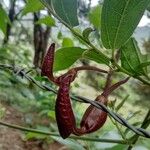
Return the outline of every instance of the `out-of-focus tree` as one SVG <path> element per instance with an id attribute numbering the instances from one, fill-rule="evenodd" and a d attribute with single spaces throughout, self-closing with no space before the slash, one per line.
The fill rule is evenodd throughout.
<path id="1" fill-rule="evenodd" d="M 9 11 L 8 9 L 9 13 L 8 11 L 8 16 L 12 25 L 13 22 L 16 14 L 15 10 L 16 0 L 10 0 L 9 3 Z M 6 44 L 8 42 L 10 34 L 11 34 L 11 26 L 8 22 L 7 25 L 6 34 L 4 40 L 4 44 Z"/>
<path id="2" fill-rule="evenodd" d="M 36 13 L 33 13 L 34 17 L 34 21 L 33 19 L 34 25 L 33 33 L 34 37 L 34 58 L 33 62 L 35 67 L 40 67 L 45 53 L 47 46 L 50 33 L 51 29 L 51 28 L 47 26 L 48 27 L 43 28 L 41 24 L 36 24 L 37 20 L 38 22 L 39 20 L 41 17 L 41 16 L 40 12 Z"/>

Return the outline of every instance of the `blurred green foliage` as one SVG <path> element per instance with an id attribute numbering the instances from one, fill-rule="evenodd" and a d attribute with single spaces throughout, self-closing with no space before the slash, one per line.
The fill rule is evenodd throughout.
<path id="1" fill-rule="evenodd" d="M 55 119 L 55 95 L 50 92 L 44 91 L 36 86 L 32 83 L 12 72 L 8 70 L 0 69 L 0 101 L 4 102 L 16 108 L 24 114 L 24 118 L 26 125 L 45 131 L 57 131 Z M 149 87 L 144 87 L 139 85 L 139 83 L 131 79 L 125 86 L 114 92 L 110 100 L 113 104 L 109 108 L 119 113 L 125 118 L 132 124 L 139 127 L 145 113 L 145 109 L 149 108 L 150 104 L 149 103 Z M 22 25 L 19 29 L 16 23 L 13 27 L 14 31 L 13 40 L 5 45 L 3 43 L 0 47 L 0 64 L 7 64 L 18 65 L 22 68 L 26 68 L 26 70 L 32 70 L 29 74 L 37 81 L 45 84 L 52 87 L 57 88 L 53 84 L 49 82 L 47 78 L 40 77 L 40 74 L 33 69 L 32 61 L 33 59 L 33 47 L 31 29 L 26 30 L 29 38 L 27 38 L 27 34 L 23 40 L 18 32 L 22 31 Z M 62 51 L 58 50 L 56 53 L 57 57 L 64 56 L 56 62 L 56 70 L 65 69 L 71 65 L 72 65 L 75 61 L 77 65 L 82 63 L 87 59 L 81 59 L 81 61 L 76 62 L 77 59 L 81 58 L 82 53 L 85 49 L 77 48 L 69 48 L 74 46 L 78 46 L 80 41 L 76 40 L 72 35 L 68 35 L 67 31 L 61 26 L 61 30 L 57 31 L 55 26 L 57 22 L 52 18 L 45 17 L 38 21 L 37 24 L 45 24 L 54 27 L 54 35 L 52 32 L 51 40 L 55 41 L 63 46 Z M 126 149 L 126 146 L 118 144 L 113 144 L 83 141 L 67 139 L 65 140 L 59 137 L 49 137 L 33 133 L 27 133 L 25 137 L 27 141 L 28 140 L 33 138 L 37 139 L 41 139 L 46 141 L 50 141 L 55 140 L 63 144 L 68 146 L 69 149 L 78 150 L 76 149 L 103 150 L 115 150 Z M 94 93 L 88 91 L 88 87 L 86 88 L 82 88 L 82 85 L 88 85 L 93 87 L 96 94 L 104 88 L 105 81 L 103 76 L 98 74 L 88 73 L 83 73 L 81 77 L 72 85 L 73 89 L 78 89 L 84 93 L 83 95 L 87 96 L 84 92 L 85 91 L 92 94 Z M 88 34 L 86 38 L 92 40 L 93 43 L 100 42 L 100 37 L 99 33 L 101 21 L 100 14 L 101 16 L 101 6 L 96 6 L 90 10 L 88 17 L 90 24 L 94 26 L 98 31 L 93 31 L 90 35 Z M 104 127 L 98 131 L 94 133 L 90 134 L 90 137 L 96 138 L 100 138 L 121 139 L 120 134 L 115 125 L 109 119 Z M 109 65 L 109 61 L 105 58 L 101 57 L 101 55 L 89 50 L 84 53 L 82 57 L 89 59 L 88 63 L 97 66 L 97 63 Z M 30 12 L 35 12 L 43 8 L 40 3 L 36 3 L 37 1 L 33 1 L 29 0 L 24 10 L 22 16 Z M 81 104 L 73 101 L 73 106 L 76 116 L 78 125 L 87 106 L 86 104 Z M 141 138 L 137 145 L 137 149 L 144 148 L 144 146 L 150 149 L 149 141 Z M 134 134 L 128 130 L 120 125 L 119 127 L 126 136 L 130 136 Z M 68 50 L 74 50 L 73 58 L 65 63 L 62 63 L 66 61 L 66 57 L 70 57 Z M 112 82 L 114 83 L 121 79 L 124 76 L 114 74 L 115 78 Z M 0 104 L 0 118 L 5 115 L 5 110 Z M 128 99 L 124 99 L 128 94 L 130 95 Z M 10 21 L 6 18 L 5 27 L 7 22 Z M 85 28 L 84 24 L 83 27 L 79 28 L 81 34 L 81 28 Z M 2 15 L 0 14 L 0 18 L 4 19 Z M 106 52 L 109 56 L 111 52 Z M 134 104 L 135 108 L 130 104 Z M 47 122 L 44 122 L 45 117 Z M 3 11 L 0 4 L 1 11 Z M 76 22 L 73 24 L 77 24 L 77 19 Z M 82 45 L 83 41 L 79 44 Z M 5 34 L 5 28 L 3 30 Z M 64 32 L 67 35 L 63 35 Z M 103 48 L 102 51 L 106 51 Z M 96 46 L 99 47 L 98 43 Z M 76 27 L 76 32 L 78 29 Z M 115 99 L 117 99 L 115 104 Z M 147 47 L 147 44 L 144 46 Z M 100 67 L 104 67 L 103 65 Z M 140 112 L 137 110 L 141 110 Z M 54 36 L 59 35 L 56 37 Z"/>

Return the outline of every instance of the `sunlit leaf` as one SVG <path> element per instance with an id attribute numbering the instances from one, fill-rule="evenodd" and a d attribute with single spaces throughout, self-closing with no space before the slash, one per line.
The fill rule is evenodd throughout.
<path id="1" fill-rule="evenodd" d="M 22 15 L 26 15 L 27 13 L 36 12 L 40 10 L 44 9 L 44 7 L 42 3 L 41 4 L 40 0 L 27 0 L 27 2 L 25 8 L 23 10 Z"/>
<path id="2" fill-rule="evenodd" d="M 37 133 L 30 132 L 25 135 L 26 140 L 37 139 L 43 139 L 47 138 L 47 135 L 45 135 Z"/>
<path id="3" fill-rule="evenodd" d="M 50 16 L 45 16 L 45 17 L 40 19 L 35 23 L 38 24 L 44 24 L 50 27 L 53 26 L 55 26 L 55 20 Z"/>
<path id="4" fill-rule="evenodd" d="M 101 16 L 102 6 L 100 5 L 95 6 L 94 9 L 93 7 L 89 13 L 89 18 L 90 22 L 94 25 L 95 28 L 100 30 L 101 26 Z"/>
<path id="5" fill-rule="evenodd" d="M 57 35 L 58 40 L 59 39 L 62 39 L 63 37 L 62 32 L 60 30 Z"/>
<path id="6" fill-rule="evenodd" d="M 6 34 L 7 26 L 7 24 L 11 24 L 10 20 L 6 12 L 3 8 L 1 4 L 0 7 L 0 28 L 4 34 Z"/>
<path id="7" fill-rule="evenodd" d="M 55 116 L 55 111 L 48 111 L 48 114 L 47 114 L 50 118 L 55 120 L 56 119 Z"/>
<path id="8" fill-rule="evenodd" d="M 73 47 L 74 45 L 74 44 L 71 38 L 69 38 L 65 37 L 64 39 L 63 37 L 62 46 L 63 47 Z"/>

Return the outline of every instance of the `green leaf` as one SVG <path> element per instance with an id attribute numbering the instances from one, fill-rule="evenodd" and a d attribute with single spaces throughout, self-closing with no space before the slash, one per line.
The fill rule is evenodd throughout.
<path id="1" fill-rule="evenodd" d="M 42 140 L 40 139 L 45 139 L 49 136 L 37 133 L 30 132 L 26 134 L 26 137 L 25 135 L 26 140 L 37 139 Z"/>
<path id="2" fill-rule="evenodd" d="M 86 50 L 79 47 L 64 47 L 66 48 L 62 48 L 56 51 L 54 63 L 54 71 L 57 71 L 67 69 L 69 67 L 80 58 L 81 58 L 82 54 L 82 53 Z"/>
<path id="3" fill-rule="evenodd" d="M 141 67 L 143 68 L 144 67 L 150 66 L 150 62 L 143 62 L 145 63 L 141 63 L 140 66 Z"/>
<path id="4" fill-rule="evenodd" d="M 0 28 L 4 34 L 6 34 L 7 26 L 7 24 L 11 24 L 10 20 L 7 14 L 3 8 L 1 4 L 0 7 Z"/>
<path id="5" fill-rule="evenodd" d="M 149 74 L 150 71 L 150 61 L 149 61 L 150 60 L 150 54 L 149 53 L 142 55 L 142 62 L 139 67 L 142 67 L 145 70 L 146 74 Z M 147 75 L 147 76 L 149 76 Z"/>
<path id="6" fill-rule="evenodd" d="M 55 26 L 55 20 L 50 16 L 45 16 L 45 17 L 40 19 L 35 23 L 38 24 L 44 24 L 50 27 L 53 26 Z"/>
<path id="7" fill-rule="evenodd" d="M 67 146 L 70 150 L 85 150 L 83 146 L 79 143 L 78 144 L 77 140 L 69 139 L 62 139 L 61 137 L 51 136 L 51 138 L 52 138 L 56 141 L 57 141 L 62 144 Z"/>
<path id="8" fill-rule="evenodd" d="M 57 35 L 58 40 L 59 39 L 62 39 L 63 37 L 62 32 L 60 30 Z"/>
<path id="9" fill-rule="evenodd" d="M 56 119 L 55 116 L 55 111 L 51 111 L 53 110 L 47 112 L 49 113 L 47 114 L 49 118 L 50 116 L 50 118 L 55 120 Z"/>
<path id="10" fill-rule="evenodd" d="M 135 116 L 140 114 L 141 112 L 141 110 L 136 111 L 131 113 L 130 112 L 126 119 L 127 120 L 133 119 Z"/>
<path id="11" fill-rule="evenodd" d="M 142 63 L 148 62 L 150 59 L 150 54 L 148 53 L 144 54 L 143 53 L 141 59 Z"/>
<path id="12" fill-rule="evenodd" d="M 72 40 L 72 39 L 65 37 L 64 39 L 63 37 L 62 46 L 63 47 L 73 47 L 74 45 L 73 41 Z"/>
<path id="13" fill-rule="evenodd" d="M 106 149 L 109 150 L 122 150 L 126 149 L 126 145 L 116 144 L 118 145 L 114 144 L 116 145 L 114 146 Z"/>
<path id="14" fill-rule="evenodd" d="M 85 30 L 83 30 L 82 34 L 85 40 L 89 41 L 89 37 L 90 33 L 94 31 L 91 27 L 86 28 Z"/>
<path id="15" fill-rule="evenodd" d="M 138 121 L 132 124 L 134 126 L 138 126 L 142 124 L 142 122 L 140 121 Z M 128 128 L 126 128 L 125 132 L 124 130 L 124 135 L 127 135 L 131 130 Z"/>
<path id="16" fill-rule="evenodd" d="M 22 16 L 28 14 L 26 13 L 36 12 L 40 10 L 44 9 L 44 7 L 42 3 L 41 4 L 40 0 L 28 0 L 24 9 L 23 8 Z"/>
<path id="17" fill-rule="evenodd" d="M 115 106 L 117 99 L 114 100 L 109 102 L 111 103 L 108 104 L 108 105 L 113 111 L 115 108 Z"/>
<path id="18" fill-rule="evenodd" d="M 94 61 L 100 64 L 104 64 L 109 65 L 109 60 L 103 56 L 99 53 L 94 51 L 95 50 L 88 50 L 84 52 L 82 56 L 83 56 L 83 58 L 89 59 Z"/>
<path id="19" fill-rule="evenodd" d="M 142 55 L 141 54 L 139 48 L 138 49 L 137 43 L 132 37 L 125 45 L 121 47 L 121 63 L 122 67 L 132 74 L 137 76 L 145 74 L 145 72 L 143 68 L 141 66 L 140 68 L 141 61 L 140 59 Z"/>
<path id="20" fill-rule="evenodd" d="M 57 15 L 65 22 L 69 25 L 73 27 L 79 25 L 77 15 L 77 0 L 51 0 L 52 4 L 53 7 Z M 45 1 L 47 6 L 47 9 L 51 5 L 50 2 L 47 1 L 47 0 L 43 0 L 41 1 Z"/>
<path id="21" fill-rule="evenodd" d="M 150 11 L 150 2 L 147 8 L 148 11 Z"/>
<path id="22" fill-rule="evenodd" d="M 88 17 L 90 22 L 91 22 L 96 29 L 100 30 L 101 26 L 101 16 L 102 6 L 100 5 L 95 6 L 94 9 L 93 7 L 89 13 Z"/>
<path id="23" fill-rule="evenodd" d="M 128 99 L 129 95 L 127 95 L 116 107 L 115 109 L 117 113 L 124 104 L 127 99 Z"/>
<path id="24" fill-rule="evenodd" d="M 105 0 L 103 5 L 102 12 L 102 22 L 101 27 L 102 41 L 105 48 L 110 49 L 119 49 L 130 37 L 133 33 L 139 22 L 145 10 L 150 2 L 150 0 Z"/>

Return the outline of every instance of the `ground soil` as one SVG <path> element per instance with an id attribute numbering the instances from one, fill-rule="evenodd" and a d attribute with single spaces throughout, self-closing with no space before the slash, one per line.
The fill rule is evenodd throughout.
<path id="1" fill-rule="evenodd" d="M 23 135 L 24 135 L 21 131 L 10 128 L 0 125 L 0 150 L 67 150 L 67 148 L 63 145 L 59 144 L 59 143 L 54 141 L 51 143 L 50 144 L 46 144 L 46 142 L 38 140 L 33 140 L 27 141 L 23 140 Z M 4 105 L 5 104 L 1 105 L 6 109 L 4 117 L 3 116 L 2 121 L 7 122 L 12 124 L 23 125 L 24 125 L 24 122 L 22 118 L 23 118 L 23 114 L 19 112 L 14 108 L 10 106 Z"/>

